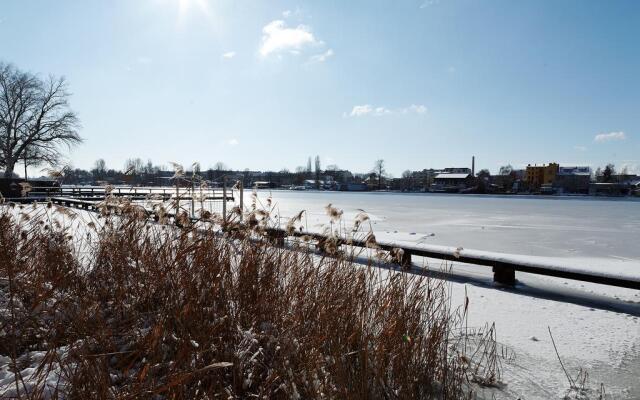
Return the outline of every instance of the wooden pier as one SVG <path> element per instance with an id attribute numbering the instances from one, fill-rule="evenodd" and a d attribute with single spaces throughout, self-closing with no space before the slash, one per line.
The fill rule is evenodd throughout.
<path id="1" fill-rule="evenodd" d="M 492 255 L 489 253 L 480 255 L 470 250 L 466 250 L 447 248 L 438 248 L 396 243 L 377 242 L 375 247 L 380 250 L 401 255 L 397 263 L 406 268 L 407 272 L 411 273 L 412 256 L 416 256 L 493 268 L 494 281 L 501 284 L 513 286 L 516 282 L 516 272 L 527 273 L 606 285 L 631 289 L 640 290 L 640 277 L 624 277 L 605 273 L 574 270 L 552 265 L 537 265 L 531 262 L 512 260 L 507 260 L 499 254 Z M 294 231 L 290 233 L 283 229 L 268 229 L 267 234 L 273 238 L 276 244 L 283 245 L 288 237 L 308 237 L 317 243 L 323 243 L 327 241 L 336 239 L 318 233 Z M 97 212 L 99 203 L 96 198 L 86 198 L 60 197 L 56 196 L 48 198 L 53 204 Z M 371 247 L 363 240 L 342 238 L 338 238 L 337 245 L 364 248 Z M 43 199 L 34 197 L 15 198 L 6 200 L 22 203 L 29 203 Z M 191 217 L 192 222 L 202 222 L 199 218 Z M 221 199 L 234 200 L 226 194 Z M 135 192 L 120 191 L 121 196 L 125 193 L 136 194 Z M 154 217 L 153 212 L 149 211 L 150 219 Z"/>
<path id="2" fill-rule="evenodd" d="M 124 186 L 114 186 L 107 192 L 106 186 L 62 186 L 58 187 L 32 187 L 26 197 L 36 198 L 51 197 L 61 197 L 77 199 L 84 199 L 103 200 L 108 194 L 118 197 L 128 197 L 134 200 L 143 200 L 153 198 L 167 200 L 175 198 L 179 196 L 181 200 L 190 200 L 193 198 L 198 197 L 204 200 L 221 200 L 234 201 L 233 191 L 228 191 L 224 188 L 218 189 L 204 189 L 185 187 L 179 187 L 177 191 L 175 187 L 146 187 Z"/>

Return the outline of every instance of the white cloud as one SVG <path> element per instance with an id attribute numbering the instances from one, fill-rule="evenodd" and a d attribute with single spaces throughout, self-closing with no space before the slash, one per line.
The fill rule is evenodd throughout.
<path id="1" fill-rule="evenodd" d="M 235 51 L 228 51 L 230 52 L 226 52 L 223 54 L 222 55 L 223 58 L 228 59 L 234 58 L 236 54 Z"/>
<path id="2" fill-rule="evenodd" d="M 427 112 L 427 108 L 423 105 L 419 105 L 413 104 L 407 107 L 402 108 L 394 110 L 386 108 L 381 106 L 377 107 L 374 107 L 368 104 L 363 105 L 355 105 L 348 115 L 351 117 L 359 117 L 369 115 L 376 116 L 380 116 L 396 114 L 424 114 Z"/>
<path id="3" fill-rule="evenodd" d="M 334 55 L 333 49 L 329 49 L 325 52 L 320 54 L 314 55 L 310 57 L 309 62 L 314 63 L 323 62 Z"/>
<path id="4" fill-rule="evenodd" d="M 285 51 L 294 52 L 298 52 L 304 47 L 310 45 L 321 45 L 323 43 L 315 38 L 309 27 L 300 25 L 295 28 L 288 28 L 283 20 L 275 20 L 266 25 L 263 29 L 262 43 L 259 51 L 261 56 L 265 57 L 273 53 L 277 53 Z"/>
<path id="5" fill-rule="evenodd" d="M 596 135 L 594 138 L 595 143 L 596 142 L 622 141 L 626 140 L 626 136 L 624 132 L 620 131 L 616 132 L 602 133 Z"/>
<path id="6" fill-rule="evenodd" d="M 409 113 L 424 114 L 427 112 L 427 108 L 423 105 L 418 105 L 412 104 L 412 105 L 408 107 L 401 110 L 401 113 L 405 114 Z"/>
<path id="7" fill-rule="evenodd" d="M 303 13 L 299 6 L 294 9 L 295 10 L 288 9 L 283 11 L 282 13 L 282 17 L 286 19 L 286 18 L 295 17 L 301 17 Z"/>
<path id="8" fill-rule="evenodd" d="M 419 7 L 420 9 L 424 9 L 428 7 L 436 4 L 439 3 L 439 0 L 424 0 Z"/>
<path id="9" fill-rule="evenodd" d="M 350 114 L 348 114 L 352 117 L 357 117 L 369 114 L 373 111 L 372 107 L 370 105 L 366 104 L 367 105 L 360 105 L 354 106 Z"/>
<path id="10" fill-rule="evenodd" d="M 239 142 L 236 138 L 232 138 L 226 141 L 226 143 L 227 145 L 232 146 L 236 146 L 240 143 Z"/>

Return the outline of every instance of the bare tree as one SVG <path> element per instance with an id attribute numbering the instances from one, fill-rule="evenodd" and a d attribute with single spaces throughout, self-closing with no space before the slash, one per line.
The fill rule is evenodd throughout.
<path id="1" fill-rule="evenodd" d="M 413 185 L 412 184 L 412 172 L 409 170 L 405 170 L 402 174 L 402 179 L 403 185 L 405 190 L 411 190 Z"/>
<path id="2" fill-rule="evenodd" d="M 20 161 L 32 166 L 44 164 L 55 165 L 60 162 L 61 146 L 69 147 L 81 143 L 82 140 L 78 133 L 79 123 L 77 116 L 70 108 L 68 100 L 69 95 L 65 79 L 51 76 L 45 81 L 32 74 L 18 70 L 13 65 L 0 63 L 0 167 L 5 168 L 4 177 L 11 177 L 16 164 Z"/>
<path id="3" fill-rule="evenodd" d="M 327 171 L 338 171 L 340 169 L 338 165 L 336 164 L 329 164 L 331 165 L 327 165 L 326 168 Z"/>
<path id="4" fill-rule="evenodd" d="M 378 189 L 379 191 L 382 187 L 382 180 L 383 176 L 386 172 L 385 167 L 385 161 L 382 159 L 380 159 L 375 161 L 373 170 L 376 174 L 378 179 Z"/>
<path id="5" fill-rule="evenodd" d="M 513 167 L 509 164 L 500 167 L 499 171 L 499 175 L 509 175 L 512 173 L 513 169 Z"/>
<path id="6" fill-rule="evenodd" d="M 487 169 L 482 169 L 475 175 L 479 178 L 483 180 L 491 178 L 490 177 L 490 171 Z"/>
<path id="7" fill-rule="evenodd" d="M 613 181 L 613 178 L 616 173 L 614 164 L 611 164 L 611 163 L 606 165 L 604 170 L 602 173 L 604 182 L 608 183 Z"/>
<path id="8" fill-rule="evenodd" d="M 311 157 L 308 157 L 306 171 L 306 177 L 307 179 L 311 179 L 312 171 L 312 164 Z"/>
<path id="9" fill-rule="evenodd" d="M 100 180 L 104 179 L 106 172 L 106 163 L 104 159 L 99 159 L 94 162 L 94 167 L 91 172 L 96 180 Z"/>
<path id="10" fill-rule="evenodd" d="M 131 159 L 127 159 L 125 162 L 125 167 L 124 171 L 126 175 L 131 175 L 135 176 L 141 174 L 144 170 L 144 162 L 139 158 L 135 158 Z"/>

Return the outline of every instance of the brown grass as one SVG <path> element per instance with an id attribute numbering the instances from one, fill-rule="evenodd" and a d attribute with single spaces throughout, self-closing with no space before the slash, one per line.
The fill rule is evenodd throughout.
<path id="1" fill-rule="evenodd" d="M 366 399 L 467 398 L 464 363 L 451 346 L 450 339 L 459 322 L 449 304 L 446 285 L 441 281 L 349 263 L 349 257 L 319 257 L 303 241 L 295 250 L 276 247 L 261 237 L 260 215 L 247 216 L 224 236 L 210 226 L 176 228 L 151 222 L 144 213 L 127 204 L 118 216 L 109 216 L 75 234 L 56 222 L 59 212 L 41 207 L 21 219 L 17 211 L 2 207 L 0 221 L 0 355 L 10 358 L 12 371 L 20 371 L 35 353 L 40 356 L 39 369 L 29 375 L 17 373 L 12 383 L 0 389 L 0 397 L 12 395 L 21 397 L 210 399 L 216 398 L 309 399 L 331 398 Z M 85 245 L 78 249 L 78 237 L 88 235 Z"/>

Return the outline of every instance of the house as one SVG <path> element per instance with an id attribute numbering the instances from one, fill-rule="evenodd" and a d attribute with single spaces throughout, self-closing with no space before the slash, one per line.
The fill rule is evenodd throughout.
<path id="1" fill-rule="evenodd" d="M 559 168 L 554 181 L 552 184 L 558 193 L 576 193 L 587 194 L 589 191 L 589 187 L 591 180 L 591 168 L 587 166 L 563 166 Z"/>
<path id="2" fill-rule="evenodd" d="M 623 196 L 633 194 L 636 189 L 631 185 L 623 183 L 613 182 L 606 183 L 600 182 L 594 182 L 589 184 L 589 194 L 597 196 L 599 195 L 612 196 Z"/>
<path id="3" fill-rule="evenodd" d="M 337 186 L 337 182 L 333 181 L 333 179 L 325 180 L 319 180 L 317 181 L 313 179 L 308 179 L 304 181 L 304 185 L 305 189 L 314 189 L 331 190 L 335 190 Z"/>
<path id="4" fill-rule="evenodd" d="M 252 185 L 254 188 L 259 189 L 263 189 L 270 188 L 271 186 L 270 182 L 268 181 L 254 181 Z"/>
<path id="5" fill-rule="evenodd" d="M 498 175 L 493 175 L 489 177 L 489 181 L 490 185 L 495 187 L 496 191 L 507 192 L 515 192 L 514 188 L 516 181 L 516 179 L 513 173 L 508 174 Z"/>
<path id="6" fill-rule="evenodd" d="M 422 190 L 426 191 L 434 182 L 435 177 L 440 173 L 444 171 L 437 170 L 430 168 L 432 169 L 424 169 L 421 171 L 413 171 L 411 174 L 411 185 L 410 189 L 415 190 Z"/>
<path id="7" fill-rule="evenodd" d="M 472 169 L 465 167 L 450 167 L 443 170 L 442 169 L 442 173 L 459 174 L 472 174 Z"/>
<path id="8" fill-rule="evenodd" d="M 473 185 L 474 179 L 470 172 L 468 173 L 451 173 L 446 172 L 438 174 L 434 179 L 434 183 L 430 186 L 430 191 L 437 192 L 458 192 Z"/>
<path id="9" fill-rule="evenodd" d="M 553 184 L 559 169 L 559 164 L 555 163 L 550 163 L 547 165 L 527 165 L 525 173 L 525 182 L 531 190 L 537 191 L 543 186 L 548 187 Z"/>
<path id="10" fill-rule="evenodd" d="M 367 191 L 369 186 L 365 183 L 341 183 L 343 184 L 338 184 L 338 190 L 343 191 Z"/>
<path id="11" fill-rule="evenodd" d="M 349 182 L 353 180 L 353 175 L 350 171 L 346 170 L 340 170 L 335 169 L 331 170 L 326 170 L 324 173 L 325 177 L 322 179 L 326 180 L 330 180 L 335 181 L 339 183 L 344 183 Z"/>

